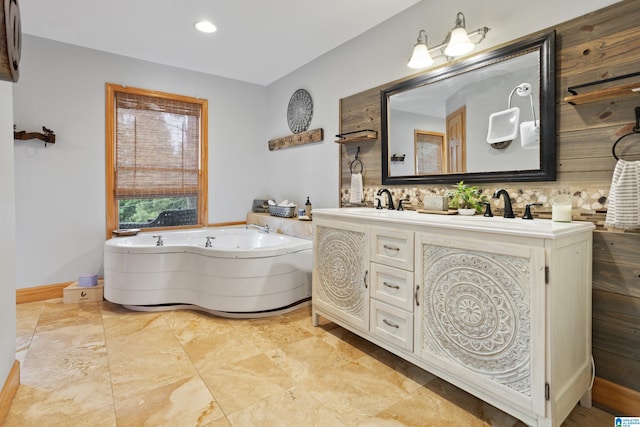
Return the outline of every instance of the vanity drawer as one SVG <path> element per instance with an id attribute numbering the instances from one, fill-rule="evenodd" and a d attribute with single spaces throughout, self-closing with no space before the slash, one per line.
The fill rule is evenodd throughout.
<path id="1" fill-rule="evenodd" d="M 372 261 L 382 264 L 407 270 L 412 272 L 414 263 L 413 256 L 414 233 L 410 231 L 396 230 L 374 227 L 372 231 L 371 257 Z"/>
<path id="2" fill-rule="evenodd" d="M 376 299 L 410 312 L 413 312 L 413 282 L 414 276 L 413 272 L 386 266 L 375 263 L 371 263 L 371 296 Z"/>
<path id="3" fill-rule="evenodd" d="M 404 349 L 408 351 L 413 351 L 413 314 L 391 306 L 382 302 L 372 299 L 370 307 L 370 332 L 375 336 L 396 346 Z"/>

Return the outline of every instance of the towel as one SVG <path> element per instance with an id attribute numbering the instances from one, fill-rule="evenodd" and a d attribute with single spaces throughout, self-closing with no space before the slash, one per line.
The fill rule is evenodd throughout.
<path id="1" fill-rule="evenodd" d="M 611 187 L 609 194 L 608 208 L 605 221 L 605 226 L 628 229 L 640 228 L 640 161 L 632 161 L 618 160 L 614 170 Z"/>
<path id="2" fill-rule="evenodd" d="M 352 173 L 351 176 L 350 200 L 350 204 L 361 204 L 363 199 L 363 182 L 361 173 Z"/>

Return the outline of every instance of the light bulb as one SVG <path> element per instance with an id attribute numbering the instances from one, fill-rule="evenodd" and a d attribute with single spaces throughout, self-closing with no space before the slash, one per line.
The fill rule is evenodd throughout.
<path id="1" fill-rule="evenodd" d="M 450 41 L 444 51 L 445 55 L 452 57 L 455 57 L 463 55 L 473 50 L 474 45 L 469 38 L 464 27 L 457 27 L 452 30 L 450 37 Z"/>
<path id="2" fill-rule="evenodd" d="M 425 68 L 431 65 L 434 61 L 430 54 L 426 44 L 422 43 L 417 43 L 414 47 L 412 55 L 407 65 L 412 69 L 416 69 Z"/>

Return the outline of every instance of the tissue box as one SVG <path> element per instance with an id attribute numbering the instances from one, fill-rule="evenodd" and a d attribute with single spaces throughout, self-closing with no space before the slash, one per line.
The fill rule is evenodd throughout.
<path id="1" fill-rule="evenodd" d="M 98 276 L 96 275 L 86 274 L 88 275 L 83 275 L 79 276 L 78 281 L 78 286 L 81 287 L 92 287 L 97 285 L 98 281 Z"/>
<path id="2" fill-rule="evenodd" d="M 429 210 L 444 211 L 448 210 L 448 198 L 445 196 L 425 196 L 424 201 L 424 209 Z"/>
<path id="3" fill-rule="evenodd" d="M 68 286 L 63 291 L 63 302 L 64 304 L 102 301 L 104 288 L 102 279 L 100 280 L 96 286 L 88 287 L 80 287 L 77 281 Z"/>

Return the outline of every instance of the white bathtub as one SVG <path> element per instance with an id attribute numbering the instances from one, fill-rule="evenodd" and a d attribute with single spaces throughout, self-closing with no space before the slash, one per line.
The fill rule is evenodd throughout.
<path id="1" fill-rule="evenodd" d="M 104 295 L 107 300 L 135 310 L 154 311 L 163 309 L 194 308 L 229 317 L 261 317 L 287 311 L 309 302 L 311 295 L 312 241 L 294 237 L 244 228 L 206 228 L 186 231 L 161 231 L 145 233 L 129 237 L 115 237 L 104 243 Z M 161 235 L 164 245 L 156 247 L 157 235 Z M 211 247 L 205 247 L 207 236 L 212 236 Z"/>

